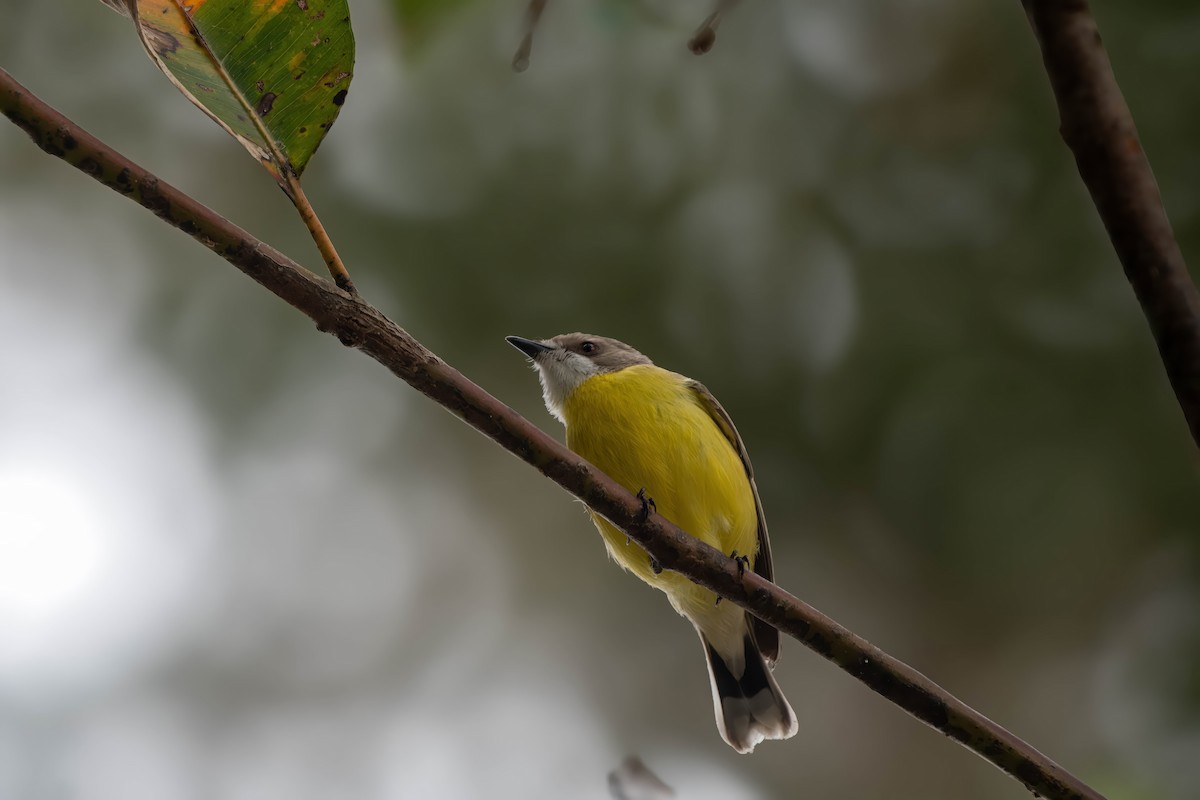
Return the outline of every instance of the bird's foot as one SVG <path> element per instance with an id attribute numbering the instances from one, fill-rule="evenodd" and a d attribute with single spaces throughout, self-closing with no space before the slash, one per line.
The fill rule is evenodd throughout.
<path id="1" fill-rule="evenodd" d="M 743 555 L 739 556 L 738 552 L 735 548 L 729 556 L 735 561 L 739 577 L 743 576 L 746 570 L 750 565 L 750 560 L 749 556 Z M 720 595 L 716 595 L 715 605 L 719 606 L 724 598 Z"/>
<path id="2" fill-rule="evenodd" d="M 645 487 L 641 487 L 636 495 L 637 499 L 641 502 L 641 509 L 637 517 L 638 523 L 643 523 L 647 521 L 652 513 L 656 512 L 656 505 L 654 500 L 647 495 Z M 656 575 L 661 574 L 663 567 L 653 556 L 649 556 L 649 565 L 652 571 Z"/>
<path id="3" fill-rule="evenodd" d="M 647 521 L 652 513 L 657 512 L 655 501 L 647 495 L 645 487 L 641 487 L 636 495 L 637 499 L 641 502 L 641 510 L 638 516 L 638 522 L 643 523 Z"/>

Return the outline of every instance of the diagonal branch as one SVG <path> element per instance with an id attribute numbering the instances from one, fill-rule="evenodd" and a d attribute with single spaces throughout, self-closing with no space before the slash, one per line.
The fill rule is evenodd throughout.
<path id="1" fill-rule="evenodd" d="M 1168 376 L 1194 440 L 1200 446 L 1200 297 L 1172 231 L 1155 178 L 1141 145 L 1131 113 L 1118 86 L 1087 0 L 1022 0 L 1042 50 L 1043 58 L 1060 112 L 1062 137 L 1074 154 L 1079 172 L 1091 195 L 1151 329 Z"/>
<path id="2" fill-rule="evenodd" d="M 800 641 L 912 715 L 969 748 L 1043 797 L 1065 800 L 1103 800 L 1101 795 L 1014 735 L 963 703 L 914 669 L 887 654 L 798 599 L 653 513 L 646 518 L 639 499 L 451 367 L 360 297 L 338 289 L 108 147 L 31 94 L 0 69 L 0 111 L 29 134 L 42 150 L 67 162 L 155 213 L 163 220 L 185 232 L 314 321 L 318 329 L 367 354 L 391 372 L 535 468 L 622 529 L 665 568 L 676 571 L 742 607 Z"/>

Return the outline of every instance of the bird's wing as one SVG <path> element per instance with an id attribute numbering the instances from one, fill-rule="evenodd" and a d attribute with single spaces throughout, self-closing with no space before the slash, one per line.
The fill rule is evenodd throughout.
<path id="1" fill-rule="evenodd" d="M 736 451 L 744 467 L 755 501 L 757 516 L 758 551 L 753 564 L 754 571 L 769 581 L 773 581 L 773 565 L 769 537 L 761 502 L 754 477 L 752 465 L 745 446 L 729 415 L 708 389 L 703 384 L 691 379 L 686 379 L 687 386 Z M 768 663 L 773 664 L 779 656 L 779 633 L 774 627 L 751 615 L 756 642 Z"/>

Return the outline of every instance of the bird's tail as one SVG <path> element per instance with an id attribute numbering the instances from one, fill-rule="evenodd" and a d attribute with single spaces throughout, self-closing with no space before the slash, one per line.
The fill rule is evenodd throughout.
<path id="1" fill-rule="evenodd" d="M 721 655 L 701 631 L 700 636 L 705 648 L 712 687 L 717 726 L 724 740 L 739 753 L 749 753 L 763 739 L 788 739 L 797 732 L 798 724 L 794 713 L 775 680 L 749 629 L 743 635 L 741 659 L 734 654 Z"/>

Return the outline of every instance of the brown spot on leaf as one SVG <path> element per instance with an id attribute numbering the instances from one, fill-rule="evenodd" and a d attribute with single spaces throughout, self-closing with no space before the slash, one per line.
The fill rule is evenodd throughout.
<path id="1" fill-rule="evenodd" d="M 305 134 L 307 131 L 307 127 L 303 126 L 301 126 L 298 132 L 301 134 Z"/>
<path id="2" fill-rule="evenodd" d="M 297 7 L 302 11 L 306 11 L 308 8 L 308 4 L 307 0 L 295 0 Z"/>
<path id="3" fill-rule="evenodd" d="M 295 76 L 294 74 L 293 80 L 298 80 L 302 78 L 305 74 L 307 72 L 304 70 L 300 70 Z"/>
<path id="4" fill-rule="evenodd" d="M 195 85 L 198 90 L 208 93 L 214 92 L 213 88 L 205 84 L 196 81 Z"/>
<path id="5" fill-rule="evenodd" d="M 256 111 L 260 117 L 263 117 L 270 112 L 274 102 L 278 95 L 274 92 L 267 92 L 261 99 L 257 107 Z"/>
<path id="6" fill-rule="evenodd" d="M 337 106 L 341 106 L 344 104 L 348 91 L 345 89 L 341 89 L 333 98 L 332 102 Z"/>
<path id="7" fill-rule="evenodd" d="M 180 46 L 179 40 L 172 34 L 147 25 L 144 29 L 151 48 L 160 56 L 167 56 L 179 50 Z"/>
<path id="8" fill-rule="evenodd" d="M 312 18 L 318 21 L 324 19 L 325 15 L 325 10 L 319 10 Z"/>
<path id="9" fill-rule="evenodd" d="M 310 42 L 311 46 L 315 47 L 321 45 L 321 40 L 319 36 L 317 36 Z"/>
<path id="10" fill-rule="evenodd" d="M 257 89 L 260 94 L 264 91 L 264 81 L 260 79 L 255 84 Z"/>

